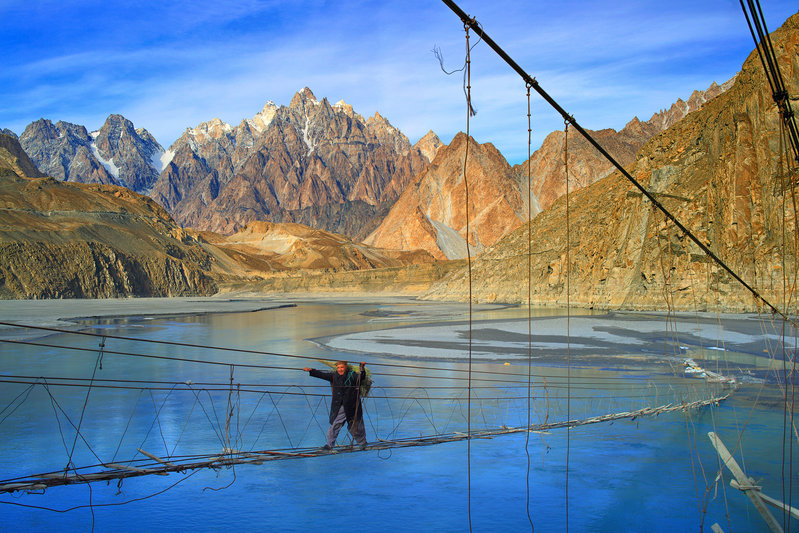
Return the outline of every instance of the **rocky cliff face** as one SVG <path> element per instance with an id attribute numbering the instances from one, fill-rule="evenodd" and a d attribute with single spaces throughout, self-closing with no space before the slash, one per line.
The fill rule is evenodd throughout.
<path id="1" fill-rule="evenodd" d="M 209 274 L 212 266 L 210 257 L 193 238 L 176 225 L 165 211 L 154 202 L 125 188 L 109 185 L 62 182 L 50 177 L 32 179 L 35 169 L 13 137 L 0 135 L 0 211 L 4 223 L 0 227 L 0 298 L 42 298 L 199 295 L 215 293 L 216 286 Z"/>
<path id="2" fill-rule="evenodd" d="M 567 140 L 564 131 L 553 132 L 547 136 L 540 149 L 533 153 L 529 161 L 513 167 L 523 190 L 527 188 L 528 164 L 532 185 L 532 190 L 542 209 L 546 209 L 558 198 L 566 193 L 566 181 L 564 157 L 564 145 L 568 143 L 569 188 L 573 191 L 591 184 L 608 175 L 615 169 L 607 160 L 574 129 L 570 129 Z M 690 113 L 699 109 L 705 104 L 732 86 L 734 79 L 720 85 L 713 83 L 706 91 L 695 91 L 687 102 L 680 99 L 667 110 L 661 110 L 644 123 L 635 117 L 620 131 L 609 129 L 588 132 L 624 167 L 633 162 L 636 154 L 646 141 L 675 124 Z"/>
<path id="3" fill-rule="evenodd" d="M 44 176 L 36 167 L 25 151 L 21 147 L 16 137 L 6 134 L 0 134 L 0 169 L 5 169 L 7 174 L 13 173 L 19 177 L 39 178 Z"/>
<path id="4" fill-rule="evenodd" d="M 753 310 L 759 306 L 752 296 L 718 267 L 670 223 L 621 174 L 614 174 L 556 202 L 527 225 L 517 230 L 473 262 L 471 286 L 478 301 L 527 302 L 529 284 L 534 304 L 560 304 L 617 309 Z M 751 54 L 731 88 L 647 142 L 628 169 L 669 210 L 745 280 L 771 301 L 781 305 L 789 293 L 784 288 L 796 280 L 796 250 L 789 245 L 796 238 L 796 217 L 792 207 L 793 189 L 799 180 L 795 169 L 787 173 L 780 159 L 780 120 L 757 55 Z M 799 94 L 799 15 L 795 15 L 771 36 L 790 95 Z M 428 295 L 433 298 L 467 298 L 468 284 L 465 269 L 448 277 Z M 528 245 L 531 268 L 527 270 Z"/>
<path id="5" fill-rule="evenodd" d="M 430 167 L 411 185 L 407 188 L 380 225 L 364 242 L 377 247 L 406 250 L 423 249 L 440 259 L 457 259 L 466 257 L 467 238 L 473 253 L 478 253 L 521 224 L 528 217 L 525 202 L 507 162 L 491 144 L 479 144 L 470 139 L 466 173 L 469 186 L 470 225 L 468 238 L 466 228 L 466 187 L 463 165 L 466 148 L 466 136 L 461 133 L 456 136 L 450 145 L 439 150 Z M 533 214 L 539 210 L 534 204 Z"/>
<path id="6" fill-rule="evenodd" d="M 435 170 L 431 167 L 419 183 L 409 188 L 381 223 L 364 242 L 378 246 L 409 250 L 415 248 L 425 249 L 440 259 L 457 259 L 466 257 L 464 227 L 454 217 L 465 217 L 465 211 L 460 214 L 456 203 L 449 209 L 435 206 L 446 201 L 458 202 L 450 189 L 458 187 L 463 155 L 451 150 L 441 150 L 440 140 L 430 132 L 415 145 L 427 154 L 445 153 L 451 161 Z M 548 207 L 566 191 L 564 156 L 565 132 L 553 132 L 545 140 L 541 148 L 532 155 L 530 161 L 511 168 L 510 179 L 515 185 L 509 186 L 507 164 L 491 157 L 477 158 L 478 167 L 486 162 L 490 167 L 473 169 L 479 186 L 503 184 L 494 190 L 490 210 L 480 212 L 474 220 L 475 230 L 471 240 L 473 253 L 478 253 L 523 223 L 527 216 L 527 206 L 520 207 L 520 202 L 527 204 L 528 164 L 530 168 L 533 215 Z M 695 91 L 687 103 L 680 99 L 668 109 L 655 114 L 648 122 L 642 122 L 635 118 L 620 131 L 607 129 L 590 133 L 621 163 L 629 165 L 646 140 L 674 124 L 723 92 L 731 85 L 732 81 L 720 86 L 714 83 L 707 91 Z M 573 130 L 568 139 L 569 188 L 573 191 L 589 185 L 608 175 L 614 168 L 593 147 Z"/>
<path id="7" fill-rule="evenodd" d="M 131 122 L 119 115 L 110 115 L 100 130 L 89 133 L 85 127 L 60 121 L 55 124 L 48 120 L 41 119 L 29 125 L 20 137 L 19 142 L 40 170 L 45 174 L 63 181 L 120 185 L 140 193 L 146 193 L 156 180 L 163 165 L 161 161 L 164 151 L 148 131 L 141 129 L 136 130 Z"/>
<path id="8" fill-rule="evenodd" d="M 439 137 L 431 130 L 414 144 L 414 148 L 417 148 L 428 161 L 428 162 L 432 162 L 438 151 L 443 145 Z"/>
<path id="9" fill-rule="evenodd" d="M 326 99 L 317 100 L 310 89 L 306 88 L 295 95 L 288 107 L 268 103 L 253 120 L 245 120 L 235 128 L 216 119 L 186 132 L 169 150 L 175 155 L 153 188 L 151 196 L 169 209 L 182 225 L 222 233 L 231 233 L 254 220 L 293 222 L 299 221 L 317 228 L 359 236 L 373 221 L 372 216 L 391 205 L 414 176 L 425 168 L 428 162 L 419 148 L 412 147 L 407 138 L 378 113 L 365 120 L 343 101 L 332 106 Z M 372 206 L 363 219 L 357 217 L 363 210 L 358 204 Z M 329 216 L 330 210 L 343 211 L 348 217 Z"/>
<path id="10" fill-rule="evenodd" d="M 146 129 L 134 129 L 133 124 L 122 116 L 114 114 L 110 116 L 99 130 L 90 134 L 93 139 L 93 149 L 96 157 L 111 174 L 119 184 L 142 194 L 147 194 L 155 182 L 164 165 L 163 163 L 164 149 Z"/>

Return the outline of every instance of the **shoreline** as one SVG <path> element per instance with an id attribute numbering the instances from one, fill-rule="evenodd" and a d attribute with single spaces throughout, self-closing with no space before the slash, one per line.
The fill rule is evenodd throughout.
<path id="1" fill-rule="evenodd" d="M 220 313 L 254 312 L 296 306 L 296 303 L 264 297 L 234 297 L 230 295 L 223 297 L 128 298 L 110 299 L 13 300 L 0 300 L 0 339 L 28 339 L 50 335 L 55 332 L 35 328 L 49 328 L 77 331 L 87 328 L 79 322 L 91 320 L 138 317 L 139 318 L 151 317 L 160 319 L 179 316 L 197 316 Z"/>
<path id="2" fill-rule="evenodd" d="M 91 327 L 79 322 L 102 319 L 145 318 L 161 319 L 180 316 L 200 316 L 212 314 L 241 313 L 254 312 L 294 307 L 304 302 L 330 302 L 390 305 L 405 305 L 418 301 L 412 296 L 396 294 L 388 295 L 382 294 L 376 298 L 374 294 L 354 293 L 286 293 L 266 294 L 250 291 L 229 291 L 210 296 L 83 299 L 0 300 L 0 340 L 24 340 L 47 336 L 57 332 L 35 329 L 46 328 L 73 331 L 78 331 Z"/>

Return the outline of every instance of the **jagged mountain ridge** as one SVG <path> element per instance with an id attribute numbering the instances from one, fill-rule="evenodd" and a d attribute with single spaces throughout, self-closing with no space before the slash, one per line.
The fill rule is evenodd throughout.
<path id="1" fill-rule="evenodd" d="M 386 248 L 409 250 L 420 248 L 429 252 L 439 259 L 459 259 L 467 257 L 466 192 L 463 164 L 467 146 L 465 134 L 459 133 L 448 146 L 441 148 L 427 170 L 407 188 L 377 229 L 364 240 L 365 244 Z M 519 188 L 509 164 L 491 143 L 479 144 L 470 138 L 466 174 L 469 186 L 469 227 L 468 242 L 472 253 L 478 253 L 527 220 L 526 197 Z M 540 211 L 533 198 L 533 216 Z"/>
<path id="2" fill-rule="evenodd" d="M 288 108 L 269 101 L 259 113 L 234 127 L 216 118 L 188 130 L 165 152 L 145 130 L 137 130 L 124 118 L 113 114 L 99 131 L 90 134 L 81 126 L 40 120 L 26 128 L 24 140 L 49 172 L 60 179 L 125 185 L 154 197 L 183 226 L 229 233 L 254 220 L 294 222 L 345 234 L 360 241 L 376 229 L 406 186 L 442 146 L 439 138 L 431 131 L 411 147 L 407 139 L 378 113 L 365 120 L 343 101 L 331 106 L 326 99 L 318 101 L 308 87 L 296 94 Z M 679 100 L 669 110 L 656 113 L 647 123 L 634 119 L 620 132 L 608 129 L 595 133 L 602 143 L 621 161 L 627 163 L 643 141 L 725 89 L 714 84 L 708 91 L 696 91 L 687 103 Z M 562 159 L 562 132 L 553 132 L 533 156 L 533 192 L 545 208 L 565 190 Z M 575 189 L 589 184 L 610 171 L 610 167 L 585 141 L 572 134 L 570 152 L 571 187 Z M 520 190 L 526 190 L 526 163 L 513 168 Z M 438 235 L 453 229 L 445 223 Z M 161 167 L 164 171 L 154 180 L 154 175 Z M 403 245 L 415 246 L 411 239 Z"/>
<path id="3" fill-rule="evenodd" d="M 229 233 L 255 219 L 297 222 L 362 238 L 374 228 L 414 175 L 424 169 L 442 143 L 431 131 L 414 146 L 378 112 L 366 120 L 343 101 L 332 105 L 324 97 L 320 102 L 307 87 L 295 95 L 288 107 L 268 102 L 258 114 L 234 127 L 216 118 L 189 129 L 165 151 L 145 129 L 136 129 L 126 118 L 112 114 L 100 130 L 90 133 L 84 126 L 42 119 L 29 125 L 19 140 L 42 172 L 65 181 L 121 185 L 150 196 L 169 211 L 182 226 Z"/>
<path id="4" fill-rule="evenodd" d="M 110 115 L 99 131 L 90 132 L 83 126 L 60 121 L 54 124 L 50 120 L 41 119 L 28 125 L 18 141 L 43 173 L 63 181 L 120 185 L 145 195 L 154 184 L 163 166 L 164 149 L 146 129 L 135 129 L 132 123 L 120 115 Z"/>
<path id="5" fill-rule="evenodd" d="M 616 168 L 574 129 L 570 129 L 567 140 L 564 131 L 554 131 L 547 136 L 539 149 L 534 152 L 529 160 L 513 167 L 521 188 L 526 189 L 529 164 L 533 192 L 542 209 L 546 209 L 566 191 L 566 183 L 564 159 L 564 145 L 568 144 L 568 160 L 569 186 L 572 191 L 589 185 L 610 174 Z M 624 167 L 635 161 L 635 155 L 648 139 L 670 127 L 731 87 L 734 81 L 735 77 L 719 86 L 714 82 L 704 91 L 695 90 L 686 102 L 679 98 L 669 109 L 656 112 L 648 121 L 642 122 L 635 116 L 620 132 L 610 128 L 596 131 L 586 130 Z"/>
<path id="6" fill-rule="evenodd" d="M 478 157 L 470 163 L 481 163 L 470 170 L 471 181 L 483 189 L 472 192 L 479 206 L 472 206 L 472 233 L 470 240 L 472 253 L 479 253 L 527 220 L 527 201 L 528 164 L 532 183 L 532 216 L 536 215 L 565 193 L 564 132 L 558 131 L 550 134 L 527 162 L 509 169 L 503 157 Z M 463 206 L 463 185 L 458 179 L 463 153 L 444 149 L 438 152 L 453 160 L 445 164 L 435 161 L 424 175 L 403 194 L 383 221 L 364 242 L 377 246 L 408 250 L 416 248 L 425 249 L 440 259 L 460 259 L 466 257 L 465 232 L 465 213 Z M 707 91 L 695 91 L 687 102 L 679 100 L 668 109 L 656 113 L 647 123 L 634 118 L 620 132 L 610 129 L 589 133 L 622 164 L 629 164 L 646 140 L 674 124 L 723 92 L 731 85 L 731 81 L 720 86 L 714 83 Z M 599 152 L 578 134 L 572 130 L 568 143 L 570 189 L 576 190 L 589 185 L 612 171 L 613 167 Z M 455 203 L 447 209 L 440 207 L 445 199 Z M 482 145 L 474 143 L 476 154 L 482 154 Z M 433 170 L 443 165 L 447 171 Z M 508 181 L 516 185 L 508 187 Z"/>
<path id="7" fill-rule="evenodd" d="M 719 268 L 639 193 L 619 172 L 574 193 L 568 199 L 569 223 L 567 227 L 567 201 L 563 196 L 527 225 L 516 230 L 472 262 L 471 277 L 473 296 L 480 301 L 527 302 L 528 279 L 534 305 L 566 305 L 613 309 L 640 309 L 754 311 L 760 307 L 752 295 Z M 756 52 L 751 53 L 731 88 L 646 143 L 628 169 L 658 200 L 742 278 L 771 301 L 779 304 L 789 300 L 783 281 L 793 282 L 797 272 L 796 252 L 783 244 L 795 242 L 795 215 L 790 207 L 791 188 L 796 186 L 798 176 L 784 174 L 779 150 L 780 118 Z M 799 14 L 790 17 L 771 37 L 789 94 L 799 94 Z M 463 269 L 446 277 L 426 297 L 444 299 L 467 299 L 469 292 L 468 273 Z M 527 271 L 528 242 L 532 267 Z"/>
<path id="8" fill-rule="evenodd" d="M 353 236 L 363 233 L 363 228 L 374 224 L 373 217 L 357 219 L 358 210 L 351 207 L 354 202 L 361 202 L 374 208 L 373 215 L 393 203 L 414 175 L 423 170 L 429 162 L 419 148 L 413 147 L 405 136 L 378 113 L 365 120 L 343 101 L 331 106 L 325 97 L 320 101 L 306 88 L 294 95 L 289 107 L 268 103 L 253 120 L 245 120 L 235 128 L 217 119 L 187 131 L 169 149 L 175 155 L 153 188 L 152 197 L 168 208 L 182 225 L 223 233 L 230 233 L 254 220 L 302 222 L 314 227 Z M 348 224 L 342 224 L 340 217 L 325 216 L 327 205 L 350 213 Z"/>

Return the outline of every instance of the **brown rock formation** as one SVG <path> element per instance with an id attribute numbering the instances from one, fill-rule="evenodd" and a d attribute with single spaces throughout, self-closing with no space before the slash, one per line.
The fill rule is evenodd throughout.
<path id="1" fill-rule="evenodd" d="M 305 88 L 294 96 L 288 107 L 268 103 L 258 115 L 234 128 L 216 119 L 187 131 L 170 149 L 174 156 L 154 187 L 151 196 L 168 209 L 182 225 L 220 233 L 232 233 L 252 221 L 297 222 L 351 236 L 364 235 L 376 227 L 376 221 L 398 197 L 415 175 L 429 164 L 419 149 L 411 146 L 407 138 L 378 113 L 365 120 L 343 101 L 332 105 L 325 99 L 318 101 L 309 89 Z"/>
<path id="2" fill-rule="evenodd" d="M 19 177 L 39 178 L 44 176 L 22 148 L 16 138 L 6 134 L 0 134 L 0 168 L 9 170 Z"/>
<path id="3" fill-rule="evenodd" d="M 568 197 L 569 222 L 567 227 L 567 198 L 562 197 L 528 225 L 517 230 L 473 262 L 471 286 L 478 301 L 527 302 L 527 279 L 531 281 L 532 300 L 537 304 L 566 304 L 615 309 L 664 309 L 753 310 L 759 306 L 752 296 L 713 263 L 622 176 L 616 173 Z M 642 149 L 628 171 L 740 276 L 776 305 L 787 297 L 784 282 L 793 283 L 797 276 L 796 250 L 790 247 L 796 237 L 796 219 L 791 198 L 799 176 L 784 172 L 779 152 L 780 120 L 757 55 L 751 53 L 731 88 L 650 141 Z M 799 13 L 771 35 L 789 94 L 799 95 Z M 465 270 L 453 274 L 431 291 L 429 297 L 465 299 L 468 293 Z M 527 271 L 528 242 L 532 242 L 531 269 Z"/>
<path id="4" fill-rule="evenodd" d="M 587 130 L 624 168 L 635 160 L 635 155 L 647 140 L 675 124 L 690 113 L 700 109 L 703 105 L 728 89 L 735 78 L 721 85 L 714 83 L 705 91 L 695 91 L 687 102 L 680 99 L 667 110 L 661 110 L 644 123 L 635 117 L 620 131 L 605 129 L 597 131 Z M 542 209 L 546 209 L 558 198 L 566 192 L 564 153 L 565 135 L 563 131 L 555 131 L 548 135 L 540 148 L 534 152 L 529 161 L 513 167 L 522 186 L 526 191 L 528 170 L 527 165 L 531 165 L 530 171 L 533 193 L 537 198 Z M 599 152 L 574 129 L 569 130 L 568 145 L 569 187 L 573 191 L 589 185 L 608 175 L 615 169 Z"/>
<path id="5" fill-rule="evenodd" d="M 380 225 L 364 242 L 377 247 L 406 250 L 424 249 L 439 259 L 454 259 L 466 257 L 466 183 L 463 178 L 463 166 L 467 137 L 462 133 L 457 135 L 449 146 L 440 149 L 427 171 L 420 176 L 417 182 L 407 187 Z M 527 217 L 527 210 L 509 165 L 492 144 L 477 144 L 472 138 L 469 144 L 469 153 L 466 173 L 469 185 L 470 224 L 468 241 L 474 253 L 478 253 L 521 224 Z"/>
<path id="6" fill-rule="evenodd" d="M 461 267 L 461 260 L 408 265 L 400 267 L 390 267 L 367 270 L 334 271 L 328 270 L 294 271 L 282 271 L 263 275 L 261 279 L 233 282 L 226 285 L 224 289 L 238 292 L 247 291 L 273 293 L 307 293 L 370 294 L 387 294 L 416 295 L 424 293 L 434 283 L 453 270 Z"/>
<path id="7" fill-rule="evenodd" d="M 125 188 L 114 186 L 62 182 L 51 178 L 28 178 L 20 175 L 16 169 L 26 169 L 31 163 L 16 155 L 22 150 L 13 138 L 0 135 L 0 293 L 0 298 L 40 298 L 197 295 L 214 293 L 217 288 L 210 276 L 211 258 L 194 240 L 175 224 L 166 212 L 154 202 Z"/>
<path id="8" fill-rule="evenodd" d="M 344 236 L 314 229 L 296 223 L 275 223 L 256 221 L 251 223 L 234 235 L 226 236 L 210 233 L 202 233 L 202 237 L 247 270 L 241 274 L 252 276 L 262 276 L 271 272 L 291 270 L 352 270 L 382 268 L 434 262 L 434 258 L 428 253 L 418 250 L 409 252 L 379 249 L 351 241 Z"/>
<path id="9" fill-rule="evenodd" d="M 443 145 L 443 144 L 437 135 L 431 130 L 421 138 L 414 144 L 414 148 L 417 148 L 428 161 L 432 162 L 438 151 Z"/>

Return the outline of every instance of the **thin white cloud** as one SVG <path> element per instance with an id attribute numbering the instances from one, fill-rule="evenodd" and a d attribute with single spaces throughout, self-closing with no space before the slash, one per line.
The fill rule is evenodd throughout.
<path id="1" fill-rule="evenodd" d="M 116 22 L 115 38 L 105 42 L 90 34 L 70 46 L 43 48 L 30 57 L 13 57 L 0 73 L 0 125 L 20 133 L 28 123 L 42 117 L 99 127 L 109 113 L 120 113 L 151 132 L 167 148 L 185 129 L 216 117 L 233 124 L 258 112 L 268 99 L 287 106 L 294 92 L 308 85 L 318 97 L 345 101 L 366 117 L 378 110 L 414 141 L 433 128 L 446 142 L 466 125 L 461 75 L 444 75 L 430 49 L 437 45 L 443 50 L 447 68 L 462 66 L 465 46 L 462 23 L 441 3 L 416 0 L 405 2 L 243 1 L 233 5 L 205 0 L 198 2 L 144 4 L 126 21 L 120 7 L 107 6 L 101 22 Z M 491 36 L 541 82 L 542 86 L 587 128 L 621 127 L 635 115 L 644 120 L 677 99 L 733 76 L 752 46 L 737 2 L 728 0 L 662 5 L 644 2 L 528 2 L 463 0 L 462 8 L 479 19 Z M 483 43 L 474 48 L 472 78 L 478 115 L 473 119 L 473 132 L 480 141 L 492 141 L 512 163 L 526 157 L 526 106 L 523 82 Z M 534 101 L 534 143 L 539 144 L 550 131 L 562 128 L 562 120 L 537 97 Z M 767 7 L 784 19 L 795 7 L 785 0 L 776 1 Z M 77 4 L 52 3 L 53 11 L 65 17 Z M 35 16 L 19 2 L 13 16 Z M 98 2 L 87 2 L 80 15 L 97 11 Z M 18 42 L 4 48 L 25 51 Z M 135 14 L 150 8 L 150 18 Z"/>

